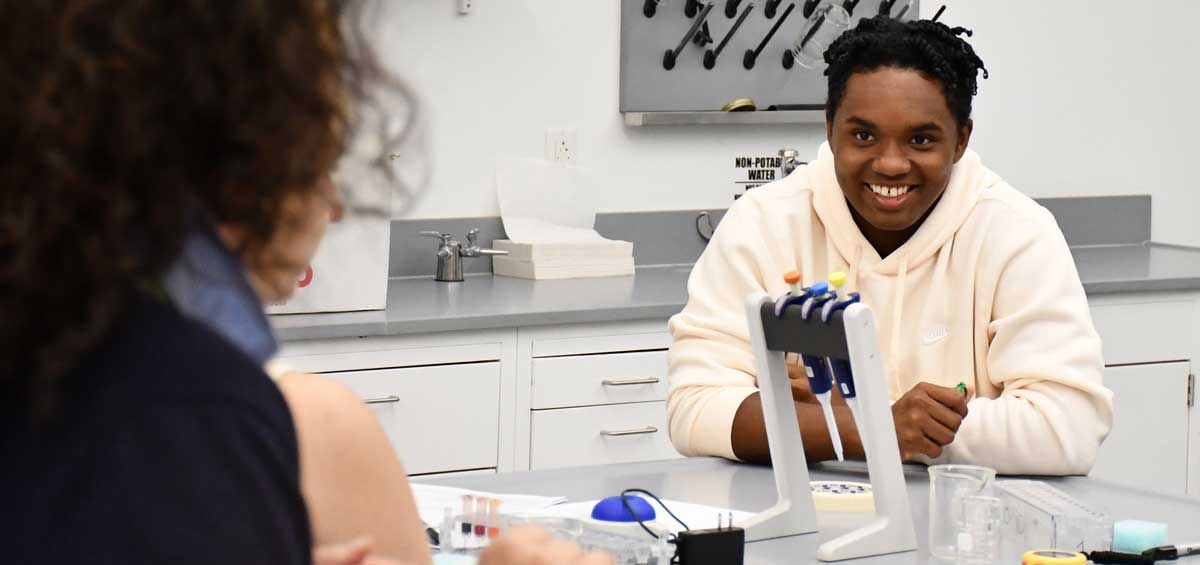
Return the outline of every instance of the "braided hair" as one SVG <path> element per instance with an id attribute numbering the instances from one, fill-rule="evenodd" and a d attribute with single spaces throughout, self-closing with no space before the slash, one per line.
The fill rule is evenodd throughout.
<path id="1" fill-rule="evenodd" d="M 827 119 L 832 120 L 844 96 L 847 82 L 851 75 L 887 67 L 916 70 L 924 76 L 940 84 L 949 109 L 960 127 L 970 118 L 972 98 L 977 92 L 977 74 L 982 70 L 984 79 L 988 77 L 987 69 L 972 47 L 960 35 L 972 36 L 972 31 L 961 27 L 952 28 L 932 20 L 897 21 L 884 14 L 862 20 L 855 28 L 846 32 L 833 42 L 824 55 L 827 66 L 825 73 L 828 79 Z"/>

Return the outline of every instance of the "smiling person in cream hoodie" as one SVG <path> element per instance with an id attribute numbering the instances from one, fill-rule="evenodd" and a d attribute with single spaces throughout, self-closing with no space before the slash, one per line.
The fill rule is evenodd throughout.
<path id="1" fill-rule="evenodd" d="M 967 146 L 973 127 L 969 112 L 982 62 L 959 35 L 968 31 L 929 21 L 900 22 L 878 16 L 864 21 L 835 41 L 826 54 L 828 67 L 827 143 L 821 146 L 816 160 L 772 184 L 752 190 L 732 206 L 690 277 L 688 306 L 671 320 L 669 423 L 674 446 L 682 453 L 761 461 L 769 457 L 744 308 L 745 297 L 758 289 L 777 297 L 788 290 L 782 275 L 799 269 L 807 286 L 838 270 L 848 272 L 848 284 L 875 312 L 901 456 L 907 461 L 972 463 L 989 466 L 1003 473 L 1086 474 L 1112 422 L 1111 392 L 1102 385 L 1101 343 L 1091 323 L 1084 292 L 1065 240 L 1052 215 L 987 169 Z M 829 460 L 833 453 L 821 409 L 807 389 L 801 366 L 788 368 L 808 458 Z M 862 457 L 862 445 L 844 401 L 834 409 L 848 457 Z M 967 397 L 953 389 L 959 381 L 967 383 Z"/>

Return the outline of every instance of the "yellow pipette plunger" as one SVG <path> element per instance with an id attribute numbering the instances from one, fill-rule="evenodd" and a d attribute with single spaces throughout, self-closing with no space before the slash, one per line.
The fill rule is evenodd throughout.
<path id="1" fill-rule="evenodd" d="M 846 273 L 841 271 L 837 271 L 830 274 L 828 280 L 829 284 L 833 287 L 838 296 L 843 300 L 849 297 L 844 291 L 845 284 L 847 279 Z"/>

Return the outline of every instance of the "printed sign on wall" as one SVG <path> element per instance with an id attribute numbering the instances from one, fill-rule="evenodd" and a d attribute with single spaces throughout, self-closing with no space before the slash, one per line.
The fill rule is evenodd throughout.
<path id="1" fill-rule="evenodd" d="M 744 155 L 734 157 L 734 199 L 738 198 L 749 190 L 781 178 L 780 167 L 783 159 L 777 155 Z"/>

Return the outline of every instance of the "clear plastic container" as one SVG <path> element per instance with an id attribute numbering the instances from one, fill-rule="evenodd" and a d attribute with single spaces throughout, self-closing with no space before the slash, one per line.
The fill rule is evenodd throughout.
<path id="1" fill-rule="evenodd" d="M 791 50 L 794 60 L 800 65 L 809 69 L 816 69 L 825 67 L 824 54 L 832 42 L 850 28 L 851 16 L 843 7 L 827 2 L 822 2 L 804 24 L 793 45 Z"/>
<path id="2" fill-rule="evenodd" d="M 1001 527 L 1002 555 L 1011 561 L 1014 556 L 1018 562 L 1023 551 L 1033 548 L 1081 552 L 1111 549 L 1113 521 L 1106 512 L 1084 503 L 1046 482 L 1031 480 L 1007 480 L 997 482 L 995 487 L 996 495 L 1003 503 L 1004 509 Z"/>
<path id="3" fill-rule="evenodd" d="M 929 546 L 931 554 L 940 558 L 953 560 L 957 558 L 959 533 L 965 530 L 963 503 L 968 496 L 990 496 L 992 492 L 992 483 L 995 477 L 995 470 L 986 467 L 967 465 L 938 465 L 929 467 L 930 484 L 929 491 Z"/>

